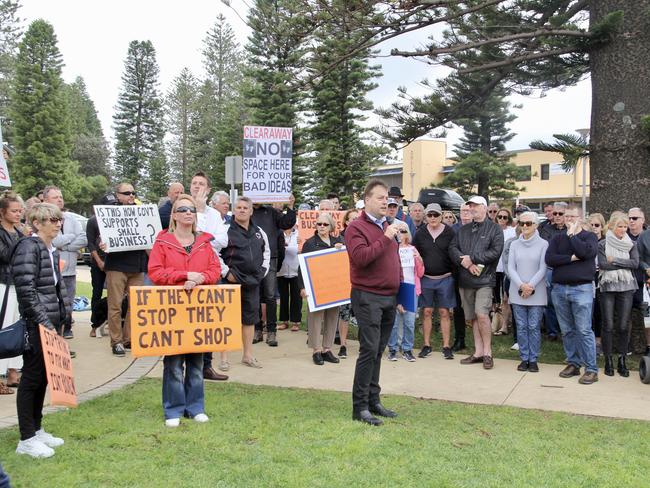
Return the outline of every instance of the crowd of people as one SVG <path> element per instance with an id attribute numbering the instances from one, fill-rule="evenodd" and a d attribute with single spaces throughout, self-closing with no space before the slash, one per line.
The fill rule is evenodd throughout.
<path id="1" fill-rule="evenodd" d="M 77 253 L 87 245 L 91 258 L 91 337 L 101 337 L 107 324 L 112 355 L 122 358 L 131 347 L 128 288 L 141 285 L 183 285 L 186 289 L 216 283 L 241 285 L 243 366 L 262 368 L 253 351 L 256 342 L 278 347 L 277 330 L 299 331 L 307 292 L 298 262 L 299 253 L 346 247 L 350 264 L 351 304 L 307 313 L 308 344 L 315 365 L 335 364 L 348 357 L 347 343 L 349 323 L 357 324 L 360 345 L 353 385 L 353 419 L 377 426 L 383 422 L 378 418 L 398 415 L 380 403 L 380 365 L 386 347 L 388 360 L 413 362 L 433 355 L 434 312 L 439 316 L 441 355 L 449 361 L 466 348 L 465 331 L 469 325 L 473 335 L 473 351 L 459 363 L 493 369 L 492 336 L 513 333 L 513 349 L 520 351 L 519 371 L 538 372 L 542 340 L 562 340 L 568 364 L 559 375 L 564 378 L 578 376 L 582 385 L 598 381 L 597 354 L 604 354 L 604 374 L 628 376 L 626 358 L 629 347 L 631 309 L 642 305 L 644 284 L 650 277 L 650 232 L 644 232 L 644 213 L 638 208 L 585 218 L 580 207 L 560 202 L 545 206 L 546 221 L 522 205 L 512 211 L 473 195 L 460 209 L 458 216 L 436 203 L 405 206 L 400 189 L 371 179 L 361 199 L 344 213 L 342 231 L 329 211 L 342 210 L 337 194 L 330 194 L 319 203 L 314 235 L 302 242 L 297 227 L 294 198 L 284 205 L 262 205 L 240 196 L 231 205 L 229 193 L 212 190 L 209 177 L 201 171 L 192 177 L 188 194 L 181 183 L 172 183 L 158 210 L 163 228 L 151 250 L 134 250 L 106 253 L 95 216 L 90 218 L 85 229 L 66 209 L 62 190 L 52 185 L 26 202 L 10 190 L 0 197 L 0 292 L 3 296 L 0 323 L 8 326 L 22 316 L 27 322 L 31 349 L 21 357 L 1 361 L 0 373 L 6 372 L 6 383 L 0 383 L 0 394 L 12 394 L 18 386 L 17 405 L 21 438 L 16 452 L 48 458 L 63 441 L 41 429 L 42 409 L 47 382 L 37 326 L 51 327 L 70 340 L 77 333 L 71 311 L 75 294 Z M 176 428 L 184 417 L 207 423 L 202 380 L 227 380 L 231 366 L 228 354 L 221 351 L 215 370 L 212 353 L 165 356 L 162 395 L 165 425 Z M 137 205 L 137 191 L 126 181 L 97 203 L 104 205 Z M 422 348 L 415 354 L 415 328 L 418 315 L 422 325 Z M 413 292 L 413 304 L 397 302 L 402 287 Z M 333 350 L 337 335 L 341 345 L 336 355 Z"/>

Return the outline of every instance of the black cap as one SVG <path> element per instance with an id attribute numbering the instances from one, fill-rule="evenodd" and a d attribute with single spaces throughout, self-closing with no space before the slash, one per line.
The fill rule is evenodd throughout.
<path id="1" fill-rule="evenodd" d="M 401 197 L 405 196 L 401 193 L 401 189 L 399 187 L 395 186 L 391 187 L 390 188 L 388 194 L 390 196 L 397 196 Z"/>
<path id="2" fill-rule="evenodd" d="M 531 211 L 530 210 L 530 208 L 528 206 L 524 205 L 518 205 L 514 210 L 514 214 L 522 213 Z"/>
<path id="3" fill-rule="evenodd" d="M 110 193 L 102 197 L 99 203 L 101 205 L 116 205 L 119 203 L 117 199 L 114 194 Z"/>

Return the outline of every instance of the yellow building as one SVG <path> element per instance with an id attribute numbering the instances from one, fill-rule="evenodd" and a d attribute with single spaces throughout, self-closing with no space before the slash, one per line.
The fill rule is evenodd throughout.
<path id="1" fill-rule="evenodd" d="M 529 178 L 518 182 L 519 186 L 526 188 L 517 196 L 516 201 L 529 206 L 533 209 L 540 210 L 543 203 L 557 201 L 580 202 L 582 194 L 582 164 L 586 164 L 586 186 L 587 200 L 589 196 L 589 169 L 588 158 L 584 163 L 580 161 L 576 169 L 567 173 L 562 168 L 562 154 L 528 149 L 508 152 L 510 160 L 517 165 L 528 169 Z M 437 140 L 417 140 L 405 147 L 402 153 L 402 163 L 384 165 L 373 171 L 373 176 L 380 177 L 390 186 L 400 186 L 407 200 L 412 201 L 417 200 L 419 192 L 423 188 L 439 186 L 446 173 L 453 172 L 454 161 L 446 157 L 447 149 L 445 141 Z"/>

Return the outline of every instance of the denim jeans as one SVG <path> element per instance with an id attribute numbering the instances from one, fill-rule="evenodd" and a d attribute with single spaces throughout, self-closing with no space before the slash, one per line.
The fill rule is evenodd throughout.
<path id="1" fill-rule="evenodd" d="M 552 298 L 562 334 L 563 344 L 568 362 L 577 367 L 585 366 L 587 372 L 597 373 L 595 338 L 591 325 L 593 301 L 593 283 L 578 285 L 566 285 L 554 283 L 552 293 Z"/>
<path id="2" fill-rule="evenodd" d="M 553 287 L 552 280 L 552 269 L 547 269 L 546 280 L 548 303 L 545 308 L 544 317 L 544 323 L 547 335 L 558 337 L 560 334 L 560 329 L 556 312 L 552 298 L 552 291 Z"/>
<path id="3" fill-rule="evenodd" d="M 513 315 L 517 324 L 517 339 L 519 347 L 519 353 L 522 361 L 537 362 L 540 353 L 541 345 L 541 323 L 545 308 L 544 306 L 529 306 L 516 304 L 512 304 Z"/>
<path id="4" fill-rule="evenodd" d="M 163 362 L 164 367 L 162 393 L 165 419 L 178 418 L 185 416 L 192 418 L 201 413 L 205 413 L 204 404 L 203 359 L 203 354 L 199 353 L 185 354 L 165 356 Z M 185 363 L 185 371 L 183 371 L 183 363 Z"/>
<path id="5" fill-rule="evenodd" d="M 390 351 L 397 351 L 400 341 L 398 337 L 399 327 L 400 323 L 403 323 L 403 334 L 401 342 L 401 351 L 412 351 L 414 342 L 415 322 L 416 315 L 414 312 L 406 311 L 404 313 L 396 312 L 395 320 L 388 343 L 388 347 Z"/>

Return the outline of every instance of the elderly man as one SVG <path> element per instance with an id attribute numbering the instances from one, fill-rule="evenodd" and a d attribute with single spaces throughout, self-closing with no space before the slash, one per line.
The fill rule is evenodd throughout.
<path id="1" fill-rule="evenodd" d="M 588 385 L 598 381 L 598 368 L 596 362 L 596 352 L 595 337 L 592 329 L 593 281 L 596 270 L 595 258 L 598 252 L 598 240 L 594 233 L 583 228 L 581 209 L 573 204 L 565 210 L 565 216 L 567 227 L 564 233 L 555 235 L 551 240 L 546 255 L 546 264 L 553 268 L 552 277 L 552 298 L 562 333 L 562 340 L 568 364 L 560 373 L 560 377 L 567 378 L 580 375 L 581 365 L 586 368 L 578 383 Z"/>
<path id="2" fill-rule="evenodd" d="M 70 311 L 76 294 L 76 266 L 79 251 L 87 245 L 87 239 L 86 234 L 79 221 L 69 212 L 64 212 L 64 201 L 62 193 L 58 187 L 52 186 L 48 186 L 43 191 L 43 198 L 45 203 L 50 203 L 56 205 L 63 213 L 63 224 L 59 235 L 52 241 L 52 245 L 60 252 L 60 259 L 64 264 L 61 274 L 67 290 L 67 298 Z M 72 314 L 70 313 L 66 318 L 62 334 L 65 339 L 73 339 L 72 324 Z"/>
<path id="3" fill-rule="evenodd" d="M 409 205 L 409 215 L 417 231 L 422 227 L 425 227 L 427 224 L 425 217 L 424 207 L 420 202 L 415 202 Z"/>
<path id="4" fill-rule="evenodd" d="M 494 203 L 490 203 L 487 209 L 487 214 L 489 219 L 496 223 L 496 217 L 499 209 L 499 205 L 498 204 L 493 202 Z"/>
<path id="5" fill-rule="evenodd" d="M 224 224 L 228 224 L 231 222 L 232 218 L 228 213 L 230 209 L 230 197 L 228 193 L 224 191 L 216 191 L 213 195 L 210 203 L 211 207 L 218 211 L 221 217 Z"/>
<path id="6" fill-rule="evenodd" d="M 167 199 L 164 204 L 159 207 L 159 214 L 161 222 L 162 228 L 166 230 L 169 226 L 169 223 L 171 215 L 171 210 L 174 203 L 180 194 L 184 194 L 184 188 L 183 183 L 175 182 L 170 184 L 167 194 Z"/>
<path id="7" fill-rule="evenodd" d="M 645 226 L 645 219 L 643 211 L 638 208 L 631 208 L 628 212 L 629 225 L 628 230 L 628 234 L 632 240 L 636 242 L 640 258 L 638 271 L 635 274 L 639 285 L 639 289 L 635 294 L 633 300 L 633 306 L 637 308 L 641 308 L 643 301 L 643 289 L 646 282 L 650 283 L 650 230 L 644 230 Z M 650 328 L 645 328 L 646 348 L 645 355 L 650 355 Z"/>
<path id="8" fill-rule="evenodd" d="M 459 284 L 462 304 L 466 318 L 472 321 L 475 349 L 475 353 L 461 360 L 461 364 L 483 363 L 484 369 L 492 369 L 494 365 L 492 357 L 491 342 L 492 333 L 489 312 L 492 306 L 492 294 L 496 281 L 496 267 L 504 247 L 504 241 L 502 229 L 487 217 L 487 203 L 484 197 L 475 196 L 466 201 L 472 213 L 472 223 L 461 227 L 450 246 L 451 260 L 459 266 Z"/>

